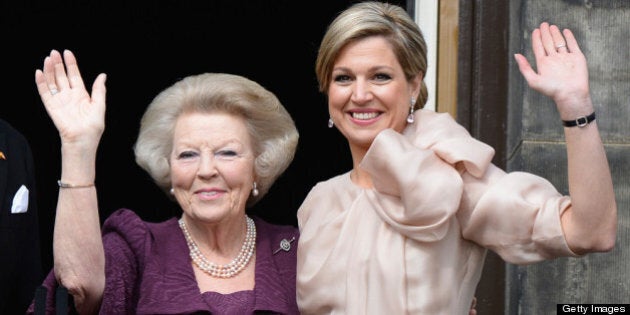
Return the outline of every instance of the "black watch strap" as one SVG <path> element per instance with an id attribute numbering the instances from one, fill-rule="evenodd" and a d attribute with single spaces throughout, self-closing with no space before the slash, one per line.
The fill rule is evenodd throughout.
<path id="1" fill-rule="evenodd" d="M 576 126 L 580 127 L 580 128 L 585 126 L 591 122 L 595 120 L 596 116 L 594 112 L 587 116 L 583 116 L 579 117 L 574 120 L 562 120 L 562 122 L 563 126 L 568 127 L 572 127 Z"/>

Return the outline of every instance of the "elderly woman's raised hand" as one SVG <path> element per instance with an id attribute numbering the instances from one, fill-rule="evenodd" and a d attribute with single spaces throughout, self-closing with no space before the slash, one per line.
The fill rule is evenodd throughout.
<path id="1" fill-rule="evenodd" d="M 535 72 L 525 57 L 516 53 L 515 58 L 521 72 L 531 88 L 553 99 L 556 103 L 561 116 L 574 117 L 585 114 L 585 107 L 592 107 L 589 92 L 587 63 L 572 32 L 568 29 L 561 30 L 555 25 L 550 25 L 544 21 L 540 26 L 532 32 L 532 48 L 535 56 L 536 66 Z"/>
<path id="2" fill-rule="evenodd" d="M 38 91 L 48 114 L 53 121 L 60 135 L 63 145 L 75 145 L 93 147 L 97 146 L 104 129 L 105 105 L 105 97 L 106 93 L 105 82 L 106 78 L 105 74 L 99 74 L 94 82 L 91 95 L 86 89 L 78 67 L 76 59 L 72 52 L 65 50 L 62 57 L 58 51 L 54 50 L 44 60 L 43 70 L 36 70 L 35 77 Z"/>

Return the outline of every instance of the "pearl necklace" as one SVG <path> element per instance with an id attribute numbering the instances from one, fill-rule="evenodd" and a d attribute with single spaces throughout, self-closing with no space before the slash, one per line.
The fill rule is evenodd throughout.
<path id="1" fill-rule="evenodd" d="M 197 245 L 189 233 L 183 218 L 180 218 L 179 223 L 187 242 L 191 259 L 197 267 L 211 276 L 217 278 L 232 278 L 241 272 L 248 264 L 255 250 L 256 236 L 256 229 L 254 221 L 250 217 L 246 216 L 247 222 L 247 228 L 245 240 L 239 253 L 238 256 L 229 263 L 225 265 L 219 265 L 209 261 L 207 259 L 202 253 Z"/>

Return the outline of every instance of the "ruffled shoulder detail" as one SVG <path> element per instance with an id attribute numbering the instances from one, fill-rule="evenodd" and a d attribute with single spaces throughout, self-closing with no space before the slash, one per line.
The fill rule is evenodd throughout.
<path id="1" fill-rule="evenodd" d="M 492 147 L 472 137 L 466 129 L 455 121 L 449 113 L 440 113 L 430 110 L 424 110 L 416 111 L 415 116 L 415 122 L 408 125 L 403 134 L 414 146 L 424 149 L 430 149 L 442 159 L 453 165 L 461 162 L 467 172 L 478 178 L 482 177 L 491 162 L 495 152 Z"/>
<path id="2" fill-rule="evenodd" d="M 416 112 L 415 123 L 406 128 L 402 134 L 390 129 L 383 130 L 375 139 L 361 163 L 361 167 L 371 174 L 375 190 L 368 193 L 376 212 L 391 227 L 410 238 L 426 242 L 440 240 L 445 236 L 460 205 L 463 192 L 463 181 L 460 173 L 464 171 L 481 178 L 491 163 L 494 151 L 491 147 L 475 139 L 449 115 L 426 110 Z"/>
<path id="3" fill-rule="evenodd" d="M 381 219 L 394 229 L 410 238 L 420 241 L 429 242 L 442 239 L 448 230 L 451 221 L 458 209 L 463 191 L 463 181 L 458 171 L 451 165 L 438 157 L 432 150 L 419 148 L 410 143 L 406 137 L 391 129 L 386 129 L 376 137 L 361 163 L 361 167 L 371 174 L 374 189 L 367 193 L 368 198 Z"/>

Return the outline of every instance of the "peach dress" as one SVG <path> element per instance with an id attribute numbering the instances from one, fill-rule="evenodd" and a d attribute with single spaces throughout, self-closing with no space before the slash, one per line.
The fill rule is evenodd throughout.
<path id="1" fill-rule="evenodd" d="M 467 314 L 480 277 L 487 249 L 494 251 L 509 263 L 527 264 L 562 256 L 577 256 L 568 248 L 561 228 L 560 215 L 571 205 L 569 197 L 561 195 L 546 179 L 529 173 L 519 172 L 507 173 L 490 163 L 495 151 L 491 147 L 476 140 L 448 114 L 422 110 L 416 112 L 416 119 L 401 134 L 387 129 L 378 135 L 360 165 L 372 174 L 374 189 L 363 189 L 351 181 L 349 172 L 319 183 L 312 189 L 298 211 L 298 222 L 301 234 L 298 247 L 297 288 L 298 305 L 302 314 Z"/>

